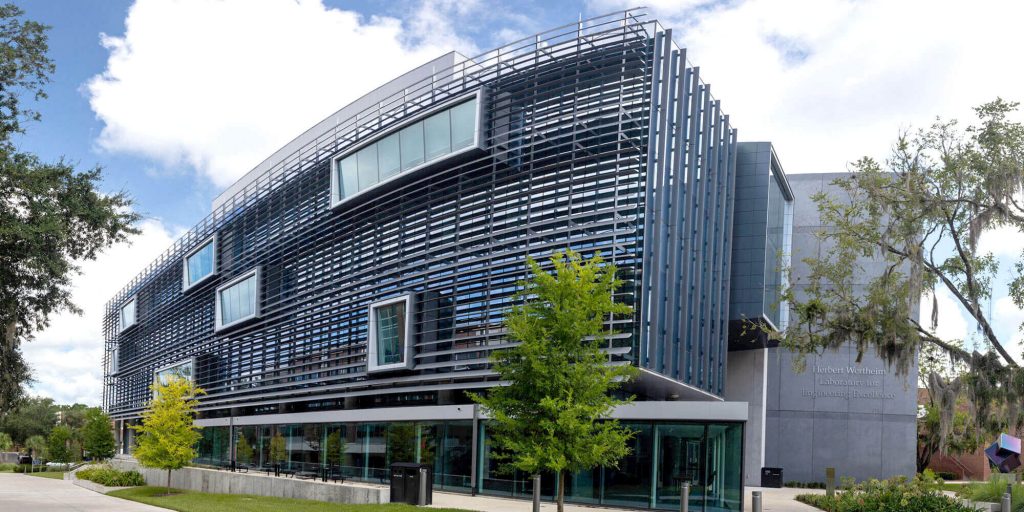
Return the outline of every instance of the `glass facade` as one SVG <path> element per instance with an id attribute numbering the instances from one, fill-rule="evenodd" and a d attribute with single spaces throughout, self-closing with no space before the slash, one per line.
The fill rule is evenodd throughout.
<path id="1" fill-rule="evenodd" d="M 433 465 L 436 489 L 469 491 L 471 483 L 472 421 L 430 421 L 425 422 L 296 424 L 234 427 L 235 463 L 255 470 L 272 468 L 276 462 L 283 471 L 317 474 L 324 470 L 351 479 L 376 483 L 387 483 L 390 477 L 390 464 L 397 462 L 413 462 Z M 231 462 L 230 427 L 208 427 L 201 430 L 202 438 L 197 446 L 199 454 L 195 463 L 217 466 L 229 466 Z M 279 436 L 284 447 L 284 458 L 277 461 L 271 459 L 270 443 Z"/>
<path id="2" fill-rule="evenodd" d="M 342 158 L 335 163 L 337 195 L 339 202 L 398 174 L 428 162 L 441 159 L 453 153 L 472 146 L 476 139 L 479 128 L 477 124 L 477 100 L 474 98 L 431 115 Z"/>
<path id="3" fill-rule="evenodd" d="M 218 327 L 224 327 L 239 322 L 257 315 L 259 294 L 258 279 L 258 272 L 254 271 L 246 277 L 219 289 L 217 293 L 218 311 Z"/>
<path id="4" fill-rule="evenodd" d="M 485 421 L 480 423 L 478 461 L 480 472 L 475 483 L 472 478 L 473 426 L 470 420 L 444 421 L 267 425 L 234 427 L 234 439 L 237 464 L 265 470 L 275 464 L 270 458 L 270 442 L 280 435 L 286 454 L 279 462 L 281 470 L 319 474 L 324 468 L 353 480 L 381 483 L 388 483 L 390 464 L 397 462 L 413 462 L 433 465 L 436 489 L 469 492 L 473 490 L 483 494 L 525 498 L 531 497 L 533 490 L 530 476 L 519 471 L 505 473 L 495 458 Z M 566 500 L 578 503 L 671 510 L 679 510 L 680 482 L 691 483 L 690 510 L 696 512 L 741 511 L 743 426 L 739 423 L 689 423 L 631 422 L 622 424 L 637 433 L 631 441 L 631 453 L 621 460 L 617 468 L 601 468 L 566 476 Z M 209 427 L 202 430 L 197 463 L 220 466 L 230 465 L 231 457 L 229 427 Z M 541 493 L 544 500 L 552 500 L 557 492 L 555 476 L 547 472 L 541 479 Z"/>
<path id="5" fill-rule="evenodd" d="M 777 328 L 783 329 L 781 299 L 785 277 L 785 234 L 787 202 L 776 175 L 773 171 L 769 178 L 767 216 L 767 232 L 765 248 L 764 285 L 764 295 L 763 302 L 766 315 Z"/>
<path id="6" fill-rule="evenodd" d="M 185 258 L 186 279 L 185 286 L 188 287 L 211 275 L 215 272 L 215 243 L 212 238 L 200 248 Z"/>

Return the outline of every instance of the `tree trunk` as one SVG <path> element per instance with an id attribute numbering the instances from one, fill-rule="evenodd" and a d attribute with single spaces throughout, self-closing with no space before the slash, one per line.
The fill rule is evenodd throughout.
<path id="1" fill-rule="evenodd" d="M 564 512 L 564 491 L 565 485 L 564 470 L 559 470 L 558 475 L 557 483 L 558 487 L 557 496 L 557 512 Z"/>
<path id="2" fill-rule="evenodd" d="M 167 473 L 166 493 L 169 497 L 170 493 L 170 488 L 171 470 L 169 469 L 168 468 Z"/>

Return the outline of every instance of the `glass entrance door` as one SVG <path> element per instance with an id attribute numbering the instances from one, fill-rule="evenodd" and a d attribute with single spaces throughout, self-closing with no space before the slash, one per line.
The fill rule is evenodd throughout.
<path id="1" fill-rule="evenodd" d="M 708 483 L 705 468 L 705 425 L 655 425 L 657 462 L 655 474 L 657 478 L 652 483 L 655 507 L 679 510 L 681 482 L 690 482 L 689 510 L 702 511 Z"/>

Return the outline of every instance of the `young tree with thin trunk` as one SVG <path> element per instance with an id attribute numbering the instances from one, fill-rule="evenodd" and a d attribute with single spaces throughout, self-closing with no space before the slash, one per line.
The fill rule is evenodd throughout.
<path id="1" fill-rule="evenodd" d="M 170 376 L 165 382 L 157 381 L 152 386 L 154 397 L 142 415 L 142 424 L 130 427 L 137 432 L 135 449 L 132 453 L 142 466 L 152 468 L 167 470 L 167 494 L 170 494 L 170 483 L 171 471 L 185 467 L 197 457 L 196 444 L 201 439 L 200 428 L 193 422 L 199 401 L 195 398 L 205 392 L 200 388 L 195 386 L 187 379 L 177 376 Z"/>
<path id="2" fill-rule="evenodd" d="M 612 393 L 624 382 L 634 377 L 638 370 L 627 363 L 614 363 L 602 349 L 609 347 L 606 336 L 613 333 L 606 325 L 616 317 L 631 314 L 632 307 L 615 300 L 614 293 L 622 284 L 616 277 L 616 267 L 604 263 L 599 254 L 585 261 L 577 252 L 555 253 L 550 260 L 553 274 L 531 259 L 526 260 L 532 276 L 520 285 L 519 303 L 509 311 L 505 322 L 510 340 L 518 345 L 496 352 L 492 358 L 494 369 L 506 384 L 492 388 L 485 394 L 470 396 L 490 414 L 488 429 L 498 449 L 495 453 L 506 469 L 514 468 L 533 474 L 547 470 L 556 474 L 558 483 L 558 512 L 564 511 L 565 475 L 601 466 L 616 466 L 619 460 L 629 453 L 628 442 L 634 434 L 608 418 L 615 407 L 631 401 L 613 397 Z"/>
<path id="3" fill-rule="evenodd" d="M 1000 339 L 994 326 L 1003 321 L 989 306 L 996 286 L 1005 285 L 1016 307 L 1024 307 L 1024 258 L 1018 256 L 1009 283 L 999 283 L 999 260 L 978 242 L 984 234 L 998 229 L 1002 237 L 1024 237 L 1024 125 L 1012 120 L 1019 104 L 998 99 L 975 109 L 979 124 L 961 130 L 955 121 L 937 121 L 927 129 L 900 137 L 885 165 L 866 157 L 852 164 L 853 176 L 835 181 L 844 197 L 837 198 L 823 193 L 815 196 L 821 218 L 823 246 L 829 248 L 820 257 L 805 259 L 809 272 L 799 295 L 790 288 L 783 297 L 791 306 L 791 326 L 780 336 L 782 344 L 804 356 L 852 342 L 860 355 L 871 350 L 905 374 L 923 352 L 931 402 L 937 408 L 939 449 L 946 448 L 959 404 L 964 404 L 972 431 L 980 435 L 1024 427 L 1024 372 L 1018 365 L 1019 353 L 1013 354 L 1012 340 Z M 973 349 L 964 348 L 970 340 L 944 339 L 935 332 L 940 320 L 938 294 L 948 294 L 978 327 Z M 933 301 L 931 318 L 923 322 L 918 318 L 916 305 L 923 294 Z M 867 259 L 885 261 L 884 272 L 866 271 L 861 264 Z M 936 366 L 936 350 L 945 355 L 941 358 Z"/>
<path id="4" fill-rule="evenodd" d="M 116 443 L 113 433 L 111 421 L 108 415 L 98 408 L 90 408 L 86 413 L 85 423 L 82 434 L 82 444 L 83 448 L 93 460 L 101 460 L 111 458 L 114 454 Z"/>

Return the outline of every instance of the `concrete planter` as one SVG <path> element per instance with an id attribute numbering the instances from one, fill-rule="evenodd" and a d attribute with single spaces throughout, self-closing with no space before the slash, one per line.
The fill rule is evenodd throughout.
<path id="1" fill-rule="evenodd" d="M 984 512 L 1001 512 L 1001 503 L 985 502 L 975 502 L 968 500 L 960 499 L 961 503 L 976 510 Z"/>
<path id="2" fill-rule="evenodd" d="M 355 504 L 381 504 L 390 502 L 390 488 L 368 484 L 336 483 L 329 483 L 285 477 L 266 476 L 258 473 L 246 473 L 188 467 L 171 472 L 171 488 L 222 494 L 240 494 L 314 500 L 334 503 Z M 120 470 L 134 470 L 140 472 L 149 486 L 166 486 L 166 471 L 141 467 L 138 463 L 129 459 L 117 458 L 110 461 L 111 465 Z"/>

